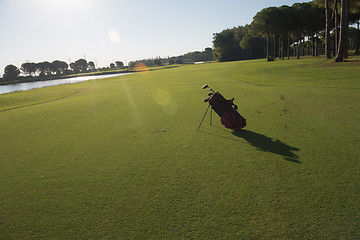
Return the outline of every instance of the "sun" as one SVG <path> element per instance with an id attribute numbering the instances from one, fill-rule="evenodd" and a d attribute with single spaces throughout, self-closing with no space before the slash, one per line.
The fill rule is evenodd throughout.
<path id="1" fill-rule="evenodd" d="M 59 10 L 67 10 L 83 8 L 88 9 L 92 8 L 94 4 L 93 5 L 93 0 L 36 0 L 37 3 L 41 6 L 45 8 L 51 8 Z"/>
<path id="2" fill-rule="evenodd" d="M 115 30 L 111 29 L 113 30 L 109 30 L 108 32 L 108 36 L 111 41 L 112 42 L 116 44 L 119 44 L 121 39 L 119 33 Z"/>

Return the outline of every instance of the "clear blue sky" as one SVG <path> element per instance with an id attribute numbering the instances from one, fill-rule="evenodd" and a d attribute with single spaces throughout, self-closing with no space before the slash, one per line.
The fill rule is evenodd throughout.
<path id="1" fill-rule="evenodd" d="M 263 8 L 272 6 L 291 5 L 296 2 L 305 2 L 292 0 L 250 0 L 142 0 L 0 0 L 0 74 L 2 75 L 6 65 L 13 64 L 20 68 L 21 64 L 27 61 L 35 62 L 60 60 L 69 63 L 84 57 L 87 61 L 94 61 L 98 67 L 108 66 L 112 62 L 119 60 L 125 63 L 135 60 L 160 56 L 163 57 L 180 55 L 193 51 L 200 51 L 212 46 L 213 34 L 232 27 L 251 23 L 253 16 Z"/>

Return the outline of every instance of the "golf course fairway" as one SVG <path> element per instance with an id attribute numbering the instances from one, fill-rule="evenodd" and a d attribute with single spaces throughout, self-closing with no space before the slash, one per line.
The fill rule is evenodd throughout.
<path id="1" fill-rule="evenodd" d="M 124 76 L 0 95 L 0 239 L 360 239 L 360 175 L 360 136 L 360 59 L 353 56 L 349 62 L 335 64 L 323 58 L 311 58 L 270 62 L 259 60 L 180 66 L 131 74 Z M 234 133 L 221 125 L 219 117 L 213 112 L 211 126 L 209 111 L 199 131 L 196 131 L 208 105 L 203 102 L 209 91 L 200 89 L 205 83 L 228 99 L 234 98 L 240 112 L 248 121 L 244 130 Z"/>

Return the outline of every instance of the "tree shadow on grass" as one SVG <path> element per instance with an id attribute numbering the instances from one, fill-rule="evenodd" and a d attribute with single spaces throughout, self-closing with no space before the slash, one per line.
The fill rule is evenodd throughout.
<path id="1" fill-rule="evenodd" d="M 299 157 L 292 151 L 299 151 L 300 149 L 290 146 L 284 143 L 279 140 L 270 138 L 264 135 L 250 131 L 246 130 L 239 130 L 241 131 L 232 132 L 233 135 L 242 138 L 248 142 L 250 144 L 255 147 L 259 150 L 276 154 L 283 156 L 285 160 L 290 161 L 296 163 L 301 163 L 298 159 Z"/>

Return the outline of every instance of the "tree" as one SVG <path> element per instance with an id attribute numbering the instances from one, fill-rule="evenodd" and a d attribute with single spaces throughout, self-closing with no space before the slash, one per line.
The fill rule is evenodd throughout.
<path id="1" fill-rule="evenodd" d="M 213 36 L 213 42 L 214 48 L 213 52 L 215 59 L 219 60 L 220 62 L 227 61 L 241 60 L 242 59 L 241 52 L 241 48 L 239 44 L 240 41 L 242 37 L 241 38 L 241 33 L 242 29 L 239 29 L 242 27 L 238 27 L 240 28 L 226 29 L 219 33 L 215 33 Z"/>
<path id="2" fill-rule="evenodd" d="M 302 54 L 303 56 L 304 52 L 304 45 L 303 41 L 308 31 L 308 25 L 310 25 L 309 21 L 310 17 L 310 7 L 308 3 L 296 3 L 292 5 L 292 8 L 294 8 L 294 20 L 295 22 L 293 36 L 295 42 L 297 42 L 297 47 L 296 51 L 297 55 L 297 59 L 299 59 Z"/>
<path id="3" fill-rule="evenodd" d="M 21 71 L 25 74 L 29 74 L 31 77 L 33 73 L 35 76 L 35 73 L 37 69 L 37 64 L 32 62 L 26 62 L 28 63 L 23 63 L 21 66 Z"/>
<path id="4" fill-rule="evenodd" d="M 214 46 L 212 50 L 213 58 L 220 61 L 229 61 L 242 60 L 249 59 L 249 49 L 243 49 L 240 44 L 241 40 L 248 34 L 249 34 L 255 37 L 259 34 L 254 31 L 254 33 L 250 33 L 251 29 L 251 25 L 247 25 L 245 26 L 241 26 L 230 29 L 223 30 L 222 32 L 214 34 L 213 42 L 213 46 Z M 261 49 L 263 48 L 261 45 L 257 47 Z"/>
<path id="5" fill-rule="evenodd" d="M 355 50 L 356 46 L 357 37 L 359 33 L 359 32 L 356 28 L 352 27 L 350 27 L 349 30 L 349 41 L 350 47 L 349 45 L 349 50 Z"/>
<path id="6" fill-rule="evenodd" d="M 84 59 L 80 59 L 76 61 L 75 62 L 75 67 L 78 71 L 79 72 L 86 72 L 88 65 L 86 64 L 88 64 L 86 60 Z"/>
<path id="7" fill-rule="evenodd" d="M 350 0 L 351 9 L 350 10 L 350 16 L 349 16 L 351 24 L 352 23 L 356 23 L 357 25 L 357 33 L 355 43 L 355 54 L 358 55 L 360 54 L 359 47 L 360 49 L 360 31 L 359 27 L 360 23 L 360 1 L 358 0 Z"/>
<path id="8" fill-rule="evenodd" d="M 356 47 L 355 54 L 358 55 L 360 54 L 360 32 L 359 28 L 360 20 L 357 20 L 357 30 L 356 43 Z"/>
<path id="9" fill-rule="evenodd" d="M 130 61 L 128 64 L 129 68 L 133 69 L 133 67 L 134 69 L 137 62 L 133 61 Z"/>
<path id="10" fill-rule="evenodd" d="M 115 64 L 113 63 L 111 63 L 110 66 L 110 68 L 115 68 Z"/>
<path id="11" fill-rule="evenodd" d="M 336 58 L 334 62 L 343 62 L 345 57 L 347 57 L 348 45 L 348 35 L 349 21 L 349 17 L 350 5 L 349 0 L 341 0 L 341 10 L 340 29 L 340 33 Z"/>
<path id="12" fill-rule="evenodd" d="M 75 63 L 70 63 L 70 68 L 75 72 L 73 73 L 86 72 L 88 65 L 87 61 L 84 59 L 80 59 L 74 62 Z"/>
<path id="13" fill-rule="evenodd" d="M 56 60 L 51 63 L 52 67 L 52 68 L 56 74 L 64 74 L 64 73 L 68 68 L 69 67 L 67 63 L 59 60 Z"/>
<path id="14" fill-rule="evenodd" d="M 5 67 L 4 72 L 3 79 L 6 80 L 13 80 L 17 78 L 20 74 L 20 70 L 15 66 L 11 64 L 10 64 Z"/>
<path id="15" fill-rule="evenodd" d="M 277 8 L 275 7 L 271 7 L 263 9 L 255 15 L 251 24 L 252 28 L 254 32 L 261 36 L 265 36 L 266 38 L 266 57 L 267 61 L 272 61 L 275 57 L 275 35 L 278 30 L 278 26 L 279 26 L 277 18 L 279 17 L 279 13 Z M 273 47 L 274 51 L 272 52 L 271 50 L 270 37 L 273 37 L 274 41 Z"/>
<path id="16" fill-rule="evenodd" d="M 183 64 L 184 63 L 183 59 L 179 58 L 177 59 L 176 59 L 175 63 L 178 64 Z"/>
<path id="17" fill-rule="evenodd" d="M 239 44 L 242 49 L 249 51 L 249 59 L 259 58 L 263 58 L 264 56 L 264 50 L 262 46 L 264 45 L 263 39 L 259 37 L 253 36 L 249 33 L 243 37 Z"/>
<path id="18" fill-rule="evenodd" d="M 162 61 L 158 58 L 154 60 L 154 65 L 161 66 L 162 65 Z"/>
<path id="19" fill-rule="evenodd" d="M 46 61 L 42 62 L 37 63 L 37 70 L 41 72 L 40 73 L 41 76 L 50 75 L 52 74 L 54 66 L 53 68 L 53 66 L 50 62 Z"/>
<path id="20" fill-rule="evenodd" d="M 116 61 L 115 63 L 118 68 L 123 68 L 124 67 L 124 63 L 120 61 Z"/>
<path id="21" fill-rule="evenodd" d="M 187 60 L 190 60 L 190 62 L 210 61 L 214 60 L 213 59 L 213 55 L 212 48 L 205 48 L 205 50 L 203 51 L 198 51 L 190 52 L 181 56 L 180 57 Z"/>
<path id="22" fill-rule="evenodd" d="M 320 31 L 324 30 L 325 26 L 325 21 L 326 21 L 324 12 L 324 8 L 319 6 L 314 3 L 307 3 L 308 7 L 308 16 L 307 23 L 305 26 L 305 30 L 307 35 L 311 38 L 312 42 L 312 55 L 314 56 L 318 56 L 318 43 L 319 35 Z"/>
<path id="23" fill-rule="evenodd" d="M 95 65 L 93 61 L 89 61 L 88 64 L 88 68 L 87 66 L 88 70 L 93 71 L 95 71 Z"/>
<path id="24" fill-rule="evenodd" d="M 208 47 L 207 49 L 206 47 L 203 53 L 202 51 L 203 55 L 204 61 L 212 61 L 213 59 L 213 55 L 212 48 Z"/>
<path id="25" fill-rule="evenodd" d="M 334 19 L 334 51 L 334 55 L 338 54 L 337 53 L 338 43 L 339 39 L 338 38 L 339 34 L 338 23 L 338 4 L 339 0 L 334 0 L 334 4 L 333 8 L 332 19 Z"/>
<path id="26" fill-rule="evenodd" d="M 329 0 L 325 0 L 325 35 L 325 54 L 326 58 L 331 58 L 331 53 L 330 36 L 330 13 L 329 4 Z"/>
<path id="27" fill-rule="evenodd" d="M 78 71 L 77 72 L 77 68 L 75 64 L 75 62 L 74 64 L 73 62 L 69 64 L 69 67 L 74 71 L 72 72 L 77 73 Z"/>

